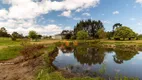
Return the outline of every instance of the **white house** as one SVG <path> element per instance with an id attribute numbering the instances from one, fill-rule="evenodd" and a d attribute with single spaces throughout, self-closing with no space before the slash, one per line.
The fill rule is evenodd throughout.
<path id="1" fill-rule="evenodd" d="M 52 36 L 52 38 L 58 40 L 62 40 L 62 35 L 61 34 L 57 34 L 57 35 Z"/>

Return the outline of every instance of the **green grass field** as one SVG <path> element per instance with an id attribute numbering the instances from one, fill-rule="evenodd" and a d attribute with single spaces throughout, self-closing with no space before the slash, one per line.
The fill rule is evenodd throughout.
<path id="1" fill-rule="evenodd" d="M 22 47 L 20 46 L 21 40 L 13 41 L 12 42 L 11 38 L 0 38 L 0 61 L 5 60 L 11 59 L 17 57 L 18 56 L 20 51 Z"/>
<path id="2" fill-rule="evenodd" d="M 18 56 L 19 55 L 21 54 L 19 53 L 21 49 L 22 51 L 22 47 L 20 46 L 14 46 L 10 47 L 4 48 L 0 50 L 0 62 L 2 60 L 6 60 L 14 58 Z"/>
<path id="3" fill-rule="evenodd" d="M 0 46 L 15 46 L 20 45 L 21 41 L 21 40 L 12 41 L 11 38 L 0 38 Z"/>

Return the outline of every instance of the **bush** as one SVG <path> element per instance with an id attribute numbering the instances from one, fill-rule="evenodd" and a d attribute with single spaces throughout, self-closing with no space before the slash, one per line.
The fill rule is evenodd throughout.
<path id="1" fill-rule="evenodd" d="M 126 37 L 127 38 L 131 38 L 129 39 L 134 38 L 136 37 L 136 33 L 131 29 L 129 27 L 123 26 L 122 27 L 116 28 L 114 35 L 115 38 L 123 38 L 124 41 Z"/>
<path id="2" fill-rule="evenodd" d="M 76 38 L 77 37 L 73 36 L 72 35 L 71 40 L 75 40 Z"/>
<path id="3" fill-rule="evenodd" d="M 106 33 L 103 28 L 102 28 L 98 30 L 97 33 L 99 39 L 103 39 L 106 38 Z"/>
<path id="4" fill-rule="evenodd" d="M 82 30 L 82 31 L 77 32 L 77 39 L 79 40 L 83 40 L 88 39 L 88 33 L 86 31 Z"/>

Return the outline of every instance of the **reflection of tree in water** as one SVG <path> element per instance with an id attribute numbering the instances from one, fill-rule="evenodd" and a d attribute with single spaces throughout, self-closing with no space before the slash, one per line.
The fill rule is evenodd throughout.
<path id="1" fill-rule="evenodd" d="M 100 65 L 104 60 L 104 55 L 105 57 L 104 50 L 103 49 L 93 48 L 87 48 L 83 46 L 79 46 L 75 48 L 74 53 L 74 54 L 78 61 L 79 62 L 82 64 L 86 64 L 90 65 L 99 63 Z"/>
<path id="2" fill-rule="evenodd" d="M 123 61 L 127 61 L 132 59 L 137 53 L 138 55 L 138 52 L 137 51 L 133 52 L 129 51 L 115 50 L 115 54 L 116 53 L 113 57 L 115 62 L 119 64 L 123 63 Z"/>

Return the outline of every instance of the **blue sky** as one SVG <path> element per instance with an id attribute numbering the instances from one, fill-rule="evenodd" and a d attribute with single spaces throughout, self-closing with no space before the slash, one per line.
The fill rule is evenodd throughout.
<path id="1" fill-rule="evenodd" d="M 67 29 L 73 29 L 79 20 L 93 19 L 94 20 L 101 20 L 104 24 L 106 31 L 111 31 L 112 29 L 113 24 L 117 23 L 121 23 L 124 25 L 129 27 L 139 34 L 142 34 L 142 0 L 1 0 L 0 3 L 0 27 L 6 27 L 7 30 L 10 34 L 14 31 L 25 34 L 25 35 L 28 34 L 28 31 L 33 30 L 37 31 L 39 34 L 48 35 L 52 35 L 60 33 L 62 30 Z"/>

